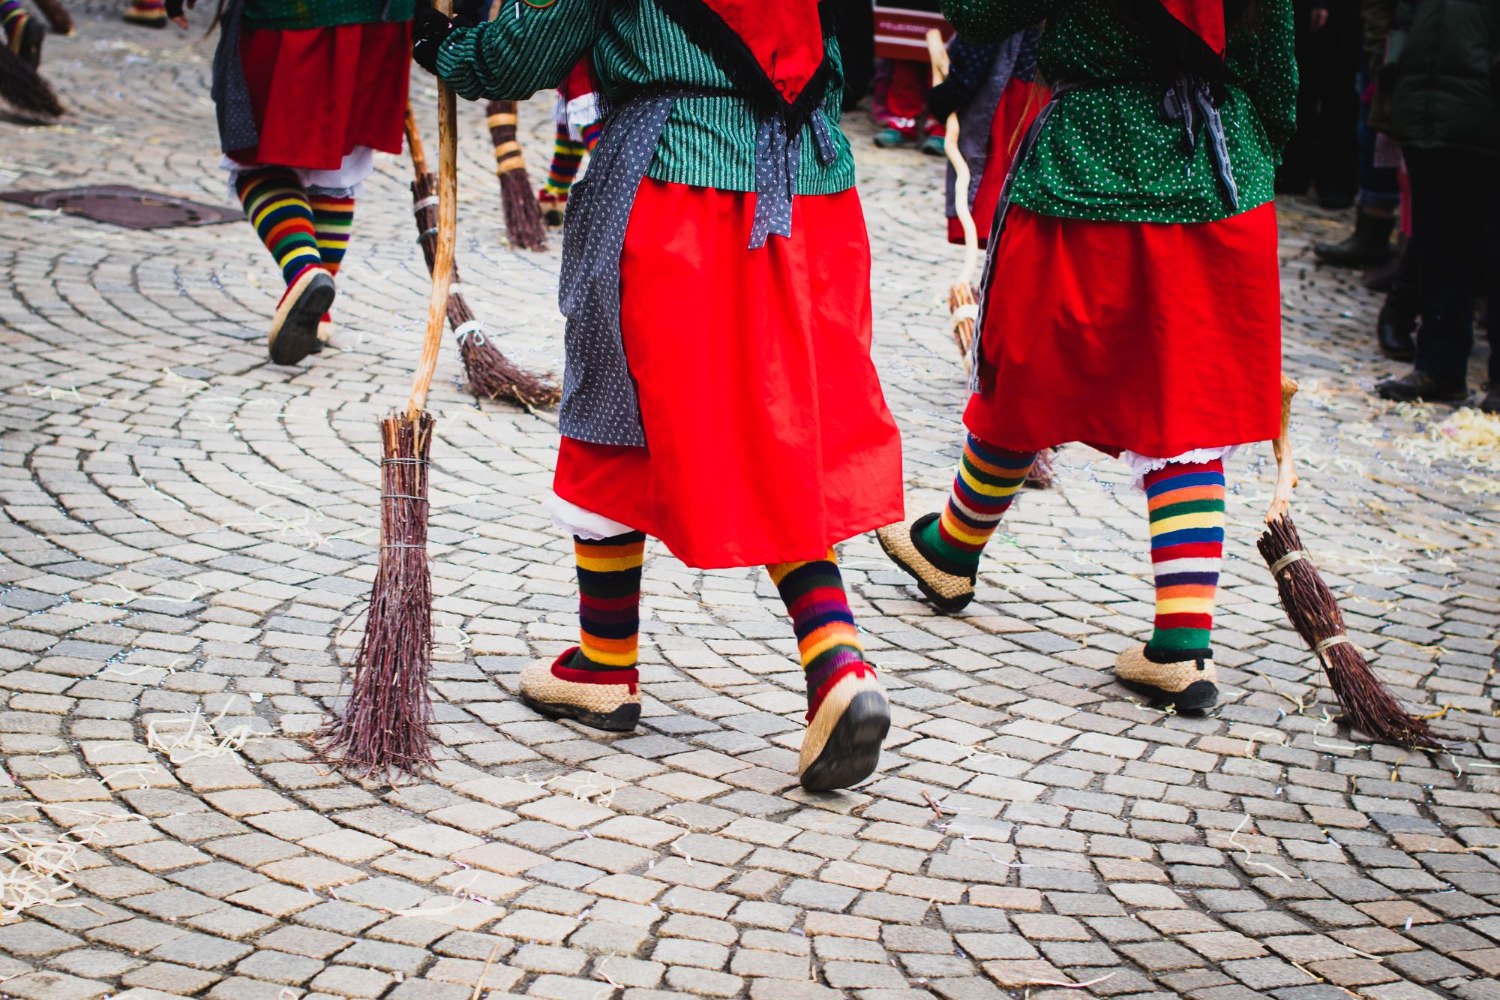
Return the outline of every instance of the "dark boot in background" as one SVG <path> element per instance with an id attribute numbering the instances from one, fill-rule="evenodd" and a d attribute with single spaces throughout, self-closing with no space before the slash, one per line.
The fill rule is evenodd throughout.
<path id="1" fill-rule="evenodd" d="M 1355 228 L 1350 236 L 1338 243 L 1318 243 L 1314 245 L 1314 254 L 1321 262 L 1335 266 L 1364 267 L 1385 263 L 1391 256 L 1390 238 L 1395 226 L 1395 217 L 1378 217 L 1361 210 L 1357 214 Z"/>
<path id="2" fill-rule="evenodd" d="M 1402 361 L 1413 360 L 1415 353 L 1414 333 L 1419 315 L 1417 274 L 1418 266 L 1415 241 L 1408 240 L 1398 260 L 1387 297 L 1379 312 L 1377 320 L 1377 337 L 1381 353 L 1389 358 Z"/>
<path id="3" fill-rule="evenodd" d="M 1407 239 L 1403 234 L 1398 233 L 1395 254 L 1385 263 L 1366 271 L 1360 283 L 1367 289 L 1382 293 L 1388 293 L 1392 287 L 1406 249 Z"/>

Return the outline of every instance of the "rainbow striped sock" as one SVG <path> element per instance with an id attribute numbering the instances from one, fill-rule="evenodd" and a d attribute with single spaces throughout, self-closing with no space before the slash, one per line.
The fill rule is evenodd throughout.
<path id="1" fill-rule="evenodd" d="M 565 123 L 558 123 L 556 127 L 553 156 L 543 191 L 555 197 L 566 197 L 570 190 L 579 169 L 585 150 L 585 146 L 571 138 L 568 127 Z"/>
<path id="2" fill-rule="evenodd" d="M 582 136 L 585 149 L 587 153 L 592 154 L 602 135 L 603 120 L 596 120 L 584 126 L 582 130 Z"/>
<path id="3" fill-rule="evenodd" d="M 282 271 L 285 282 L 290 286 L 297 276 L 309 266 L 321 266 L 323 261 L 317 239 L 314 215 L 307 196 L 295 174 L 283 167 L 266 167 L 240 173 L 236 180 L 236 189 L 247 216 Z"/>
<path id="4" fill-rule="evenodd" d="M 1186 654 L 1204 657 L 1211 655 L 1212 615 L 1223 550 L 1226 488 L 1222 462 L 1217 459 L 1204 463 L 1175 463 L 1147 474 L 1144 480 L 1148 501 L 1153 569 L 1156 589 L 1154 631 L 1147 645 L 1148 657 L 1176 660 L 1189 658 Z"/>
<path id="5" fill-rule="evenodd" d="M 976 573 L 982 552 L 1019 490 L 1036 458 L 1036 452 L 1013 452 L 991 446 L 970 433 L 948 502 L 940 516 L 922 529 L 919 535 L 923 554 L 943 571 L 960 576 L 972 576 Z"/>
<path id="6" fill-rule="evenodd" d="M 810 707 L 809 718 L 815 714 L 823 693 L 845 674 L 868 670 L 834 553 L 831 548 L 823 560 L 774 564 L 766 567 L 792 619 L 807 686 Z"/>
<path id="7" fill-rule="evenodd" d="M 570 666 L 574 669 L 597 671 L 627 670 L 635 668 L 638 657 L 639 609 L 645 535 L 638 531 L 600 540 L 574 539 L 579 593 L 580 647 Z"/>
<path id="8" fill-rule="evenodd" d="M 3 26 L 5 42 L 14 50 L 17 44 L 14 40 L 19 36 L 21 29 L 30 17 L 21 6 L 20 0 L 0 0 L 0 26 Z"/>
<path id="9" fill-rule="evenodd" d="M 354 197 L 341 197 L 315 192 L 309 192 L 309 203 L 314 217 L 315 235 L 323 265 L 331 274 L 337 275 L 347 250 L 352 230 L 355 201 Z"/>

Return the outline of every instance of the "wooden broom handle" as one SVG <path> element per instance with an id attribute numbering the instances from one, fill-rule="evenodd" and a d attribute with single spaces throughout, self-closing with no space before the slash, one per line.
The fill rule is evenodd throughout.
<path id="1" fill-rule="evenodd" d="M 972 285 L 979 261 L 977 229 L 969 203 L 969 190 L 971 182 L 971 173 L 959 150 L 958 144 L 960 128 L 957 112 L 949 114 L 945 126 L 944 150 L 955 171 L 955 203 L 956 213 L 964 236 L 965 256 L 959 282 Z M 925 35 L 932 66 L 933 85 L 943 82 L 949 71 L 950 61 L 939 30 L 932 29 Z"/>
<path id="2" fill-rule="evenodd" d="M 456 163 L 456 99 L 452 90 L 440 80 L 438 86 L 438 231 L 432 271 L 432 285 L 421 357 L 415 376 L 407 413 L 409 419 L 415 419 L 424 408 L 437 364 L 446 318 L 453 273 L 456 241 L 457 190 Z M 453 0 L 437 0 L 435 6 L 439 13 L 451 17 Z"/>
<path id="3" fill-rule="evenodd" d="M 404 122 L 405 134 L 409 153 L 413 166 L 415 175 L 419 178 L 430 172 L 430 168 L 425 149 L 414 115 L 412 107 L 409 100 L 405 107 Z"/>
<path id="4" fill-rule="evenodd" d="M 1299 482 L 1295 468 L 1289 431 L 1290 412 L 1293 398 L 1299 388 L 1298 383 L 1283 373 L 1281 379 L 1281 414 L 1279 435 L 1273 442 L 1273 449 L 1277 462 L 1277 480 L 1271 504 L 1265 519 L 1269 523 L 1287 514 L 1293 490 Z"/>

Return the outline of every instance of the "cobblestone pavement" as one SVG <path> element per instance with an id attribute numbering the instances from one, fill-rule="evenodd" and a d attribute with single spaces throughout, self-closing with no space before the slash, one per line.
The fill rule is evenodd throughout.
<path id="1" fill-rule="evenodd" d="M 377 416 L 404 400 L 423 313 L 426 280 L 412 236 L 405 163 L 387 157 L 363 200 L 336 316 L 341 347 L 296 370 L 267 365 L 262 330 L 278 289 L 263 251 L 243 225 L 136 233 L 0 204 L 0 744 L 6 905 L 0 924 L 0 993 L 28 1000 L 349 997 L 467 1000 L 481 981 L 491 992 L 557 997 L 1073 996 L 1403 1000 L 1500 997 L 1500 737 L 1494 655 L 1500 600 L 1494 474 L 1428 434 L 1450 411 L 1389 411 L 1370 399 L 1372 298 L 1345 273 L 1315 270 L 1307 246 L 1343 224 L 1298 205 L 1283 206 L 1288 369 L 1305 382 L 1294 431 L 1303 460 L 1298 522 L 1388 682 L 1460 745 L 1440 756 L 1365 745 L 1330 719 L 1337 707 L 1283 616 L 1252 542 L 1273 476 L 1266 447 L 1231 462 L 1230 538 L 1217 637 L 1226 702 L 1208 718 L 1170 717 L 1135 704 L 1109 678 L 1113 655 L 1150 628 L 1144 508 L 1118 465 L 1077 447 L 1062 452 L 1058 489 L 1026 494 L 984 566 L 977 603 L 957 618 L 935 617 L 864 537 L 841 550 L 868 643 L 890 686 L 896 721 L 878 777 L 850 794 L 807 796 L 793 778 L 803 707 L 794 645 L 762 571 L 696 573 L 649 549 L 643 663 L 646 716 L 638 733 L 614 739 L 536 718 L 511 696 L 521 664 L 561 648 L 575 634 L 570 548 L 539 510 L 552 462 L 554 419 L 467 400 L 451 345 L 439 368 L 432 533 L 441 765 L 431 779 L 394 788 L 351 781 L 315 762 L 305 740 L 342 689 L 375 565 Z M 130 182 L 221 203 L 203 41 L 119 27 L 113 5 L 90 0 L 77 38 L 51 40 L 46 68 L 75 113 L 58 129 L 0 123 L 0 187 Z M 914 153 L 875 151 L 854 122 L 876 258 L 877 359 L 905 436 L 911 508 L 936 505 L 958 451 L 963 380 L 937 301 L 956 259 L 938 236 L 937 164 Z M 541 367 L 561 363 L 553 289 L 558 256 L 504 250 L 481 113 L 464 107 L 461 250 L 470 296 L 512 354 Z M 547 153 L 547 100 L 524 108 L 534 177 Z"/>

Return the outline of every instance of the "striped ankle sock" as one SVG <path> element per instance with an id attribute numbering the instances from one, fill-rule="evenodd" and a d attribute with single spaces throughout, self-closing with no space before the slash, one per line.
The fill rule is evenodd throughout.
<path id="1" fill-rule="evenodd" d="M 584 145 L 572 139 L 566 124 L 558 123 L 556 129 L 553 155 L 544 189 L 545 192 L 554 196 L 565 197 L 569 192 L 576 176 L 585 151 Z"/>
<path id="2" fill-rule="evenodd" d="M 580 648 L 571 665 L 573 669 L 597 671 L 627 670 L 635 668 L 638 657 L 639 609 L 645 535 L 639 531 L 600 540 L 586 540 L 574 537 L 579 591 Z"/>
<path id="3" fill-rule="evenodd" d="M 941 515 L 923 529 L 920 536 L 924 554 L 940 569 L 958 576 L 973 576 L 977 570 L 982 552 L 1025 479 L 1036 458 L 1036 452 L 1013 452 L 991 446 L 970 433 L 949 500 Z"/>
<path id="4" fill-rule="evenodd" d="M 766 567 L 792 619 L 807 686 L 809 701 L 809 719 L 814 715 L 824 693 L 839 679 L 851 672 L 871 671 L 865 660 L 834 553 L 831 548 L 823 560 L 774 564 Z"/>
<path id="5" fill-rule="evenodd" d="M 1147 657 L 1167 661 L 1189 658 L 1186 654 L 1210 656 L 1212 615 L 1222 557 L 1225 516 L 1225 479 L 1221 460 L 1202 463 L 1175 463 L 1147 474 L 1144 480 L 1148 500 L 1152 559 L 1156 590 L 1154 631 L 1147 645 Z"/>
<path id="6" fill-rule="evenodd" d="M 285 282 L 289 286 L 303 270 L 310 266 L 321 266 L 323 260 L 317 239 L 314 215 L 306 194 L 296 176 L 285 168 L 272 167 L 242 172 L 236 179 L 236 189 L 247 216 L 282 271 Z"/>
<path id="7" fill-rule="evenodd" d="M 315 192 L 309 192 L 309 203 L 314 217 L 315 235 L 323 265 L 331 274 L 337 275 L 347 250 L 352 230 L 355 201 L 354 197 L 341 197 Z"/>
<path id="8" fill-rule="evenodd" d="M 14 48 L 16 39 L 29 16 L 21 6 L 20 0 L 0 0 L 0 26 L 3 26 L 5 42 Z"/>

